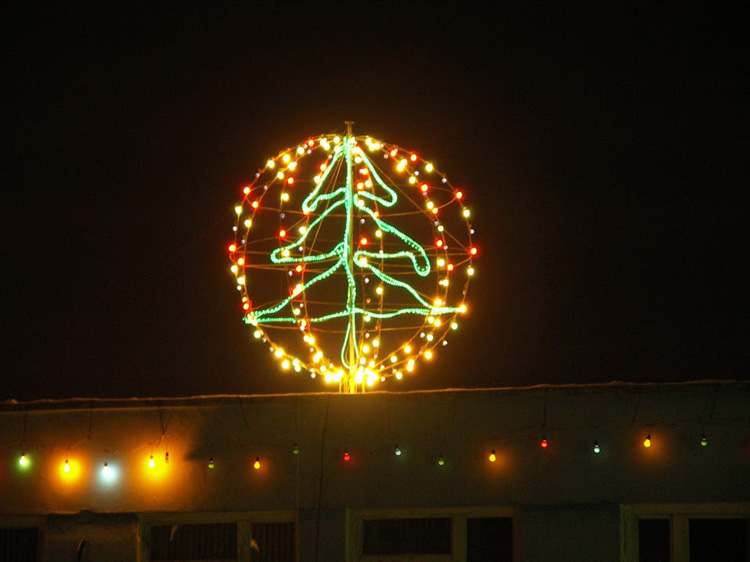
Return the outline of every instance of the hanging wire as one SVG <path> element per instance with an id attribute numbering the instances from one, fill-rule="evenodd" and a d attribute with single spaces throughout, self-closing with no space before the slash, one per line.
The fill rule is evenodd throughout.
<path id="1" fill-rule="evenodd" d="M 318 492 L 316 515 L 316 534 L 315 557 L 316 562 L 318 561 L 319 557 L 320 531 L 320 521 L 322 494 L 324 471 L 324 464 L 325 442 L 331 400 L 331 396 L 329 395 L 326 403 L 326 407 L 321 440 L 320 467 L 319 487 Z"/>

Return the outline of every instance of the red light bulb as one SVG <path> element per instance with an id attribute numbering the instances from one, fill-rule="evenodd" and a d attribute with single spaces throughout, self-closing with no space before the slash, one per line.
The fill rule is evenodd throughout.
<path id="1" fill-rule="evenodd" d="M 350 455 L 347 450 L 347 452 L 344 452 L 343 458 L 346 462 L 350 461 Z"/>

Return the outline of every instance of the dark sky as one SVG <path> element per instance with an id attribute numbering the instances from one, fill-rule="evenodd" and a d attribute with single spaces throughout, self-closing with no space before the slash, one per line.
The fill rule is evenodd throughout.
<path id="1" fill-rule="evenodd" d="M 339 8 L 240 3 L 233 8 L 193 8 L 174 2 L 171 9 L 122 2 L 74 8 L 61 4 L 5 12 L 3 91 L 2 351 L 0 399 L 88 396 L 117 397 L 322 390 L 313 380 L 282 375 L 242 322 L 226 254 L 238 190 L 271 155 L 312 135 L 344 131 L 344 120 L 355 120 L 355 130 L 430 156 L 471 197 L 482 256 L 470 295 L 472 317 L 439 362 L 406 382 L 379 385 L 382 390 L 624 381 L 670 381 L 748 377 L 747 110 L 748 94 L 746 29 L 735 13 L 718 14 L 706 3 L 672 9 L 624 5 L 569 13 L 552 6 L 481 11 L 445 4 L 431 9 L 393 5 Z"/>

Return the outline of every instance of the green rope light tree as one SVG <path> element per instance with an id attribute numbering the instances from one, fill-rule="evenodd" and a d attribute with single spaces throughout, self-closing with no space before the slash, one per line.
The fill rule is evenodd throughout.
<path id="1" fill-rule="evenodd" d="M 346 134 L 317 136 L 270 158 L 251 184 L 243 187 L 243 199 L 236 207 L 235 241 L 228 246 L 246 323 L 255 327 L 254 337 L 266 343 L 285 371 L 308 372 L 345 392 L 363 391 L 379 381 L 413 372 L 419 359 L 433 361 L 437 346 L 447 344 L 446 334 L 458 327 L 457 316 L 466 313 L 465 297 L 477 250 L 471 243 L 470 211 L 463 205 L 464 193 L 450 185 L 446 177 L 414 153 L 367 137 L 354 137 L 348 121 Z M 392 166 L 393 178 L 383 170 Z"/>

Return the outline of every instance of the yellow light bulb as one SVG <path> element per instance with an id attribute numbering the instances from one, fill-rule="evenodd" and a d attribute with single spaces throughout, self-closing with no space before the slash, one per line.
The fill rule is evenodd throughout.
<path id="1" fill-rule="evenodd" d="M 148 463 L 149 468 L 154 468 L 155 466 L 155 462 L 153 456 L 154 455 L 151 455 L 149 460 Z"/>
<path id="2" fill-rule="evenodd" d="M 258 457 L 256 457 L 256 459 L 253 465 L 253 468 L 257 470 L 260 469 L 261 463 L 260 465 L 260 461 Z"/>
<path id="3" fill-rule="evenodd" d="M 273 169 L 275 166 L 275 162 L 271 159 L 270 158 L 267 162 L 267 167 Z"/>

